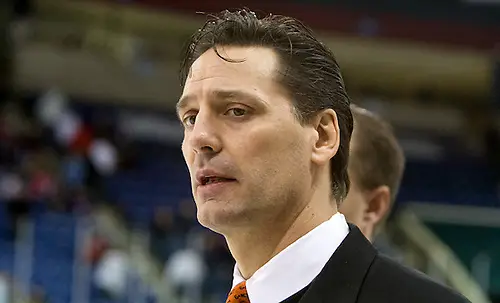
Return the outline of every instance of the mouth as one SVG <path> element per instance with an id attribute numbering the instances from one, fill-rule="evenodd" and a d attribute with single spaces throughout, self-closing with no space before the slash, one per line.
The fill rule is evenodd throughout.
<path id="1" fill-rule="evenodd" d="M 221 177 L 213 176 L 205 176 L 207 177 L 202 177 L 200 181 L 200 185 L 203 186 L 215 184 L 228 182 L 232 182 L 237 181 L 234 179 Z"/>

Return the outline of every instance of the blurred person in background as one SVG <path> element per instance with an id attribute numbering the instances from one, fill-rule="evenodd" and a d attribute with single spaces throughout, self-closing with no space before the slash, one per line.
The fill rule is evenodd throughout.
<path id="1" fill-rule="evenodd" d="M 350 149 L 350 155 L 348 169 L 351 185 L 348 195 L 341 205 L 340 210 L 349 222 L 355 224 L 370 241 L 374 242 L 376 236 L 390 212 L 400 186 L 403 175 L 405 163 L 404 153 L 396 138 L 390 125 L 380 117 L 367 110 L 351 104 L 351 110 L 354 120 L 354 126 Z M 386 239 L 379 237 L 375 244 L 380 251 L 401 261 L 401 256 L 388 244 Z"/>
<path id="2" fill-rule="evenodd" d="M 164 273 L 165 279 L 171 283 L 177 295 L 181 297 L 182 302 L 188 303 L 193 302 L 201 302 L 203 294 L 202 289 L 203 281 L 207 271 L 207 267 L 203 257 L 203 244 L 204 239 L 202 234 L 196 232 L 192 232 L 187 235 L 186 245 L 182 248 L 177 250 L 168 259 L 164 269 Z"/>
<path id="3" fill-rule="evenodd" d="M 98 176 L 98 179 L 111 175 L 116 171 L 118 163 L 118 152 L 114 143 L 114 134 L 115 132 L 112 126 L 100 119 L 93 123 L 93 139 L 89 147 L 88 153 L 91 164 Z"/>
<path id="4" fill-rule="evenodd" d="M 121 162 L 121 151 L 119 151 L 115 143 L 116 139 L 119 135 L 117 131 L 106 118 L 105 116 L 98 115 L 93 118 L 90 124 L 92 125 L 92 140 L 89 145 L 87 150 L 88 164 L 88 168 L 87 187 L 92 189 L 92 197 L 109 203 L 111 199 L 107 194 L 106 187 L 104 183 L 105 179 L 115 174 L 119 170 Z"/>
<path id="5" fill-rule="evenodd" d="M 98 264 L 102 257 L 109 247 L 109 243 L 106 238 L 96 232 L 92 237 L 90 241 L 88 242 L 84 252 L 85 260 L 94 266 L 94 265 Z"/>
<path id="6" fill-rule="evenodd" d="M 19 104 L 14 101 L 9 101 L 2 105 L 1 116 L 1 124 L 2 128 L 1 145 L 0 189 L 0 197 L 6 204 L 6 208 L 10 218 L 9 237 L 16 237 L 16 233 L 17 227 L 20 221 L 29 214 L 34 198 L 30 193 L 33 188 L 34 175 L 29 168 L 31 163 L 34 163 L 33 159 L 39 151 L 36 138 L 33 134 L 34 129 L 32 125 Z"/>
<path id="7" fill-rule="evenodd" d="M 104 297 L 115 299 L 119 299 L 124 297 L 127 291 L 127 279 L 130 268 L 129 259 L 127 253 L 113 247 L 108 247 L 102 252 L 102 255 L 97 262 L 94 274 L 94 283 L 101 292 Z"/>
<path id="8" fill-rule="evenodd" d="M 90 144 L 88 152 L 88 171 L 87 186 L 91 188 L 96 196 L 106 199 L 106 194 L 105 187 L 103 183 L 103 179 L 114 174 L 117 168 L 118 162 L 118 152 L 116 148 L 109 140 L 101 138 L 96 138 Z"/>
<path id="9" fill-rule="evenodd" d="M 187 234 L 192 231 L 193 228 L 196 228 L 196 208 L 192 200 L 188 199 L 185 199 L 179 202 L 178 210 L 175 215 L 175 228 L 177 233 L 183 235 Z"/>
<path id="10" fill-rule="evenodd" d="M 348 98 L 338 65 L 329 49 L 316 39 L 311 31 L 300 22 L 292 18 L 273 15 L 260 19 L 248 9 L 234 12 L 225 11 L 208 19 L 203 27 L 193 35 L 186 52 L 181 73 L 183 92 L 177 107 L 178 115 L 184 126 L 183 154 L 190 172 L 198 219 L 202 225 L 224 235 L 236 263 L 234 270 L 233 287 L 226 302 L 264 303 L 275 302 L 408 302 L 469 302 L 465 298 L 414 271 L 410 270 L 379 254 L 355 225 L 349 225 L 337 209 L 349 190 L 348 165 L 349 145 L 353 124 Z"/>
<path id="11" fill-rule="evenodd" d="M 52 131 L 54 136 L 55 142 L 59 147 L 65 150 L 81 151 L 85 151 L 91 139 L 89 137 L 88 130 L 78 115 L 69 109 L 65 108 L 62 112 L 58 114 L 52 127 Z"/>
<path id="12" fill-rule="evenodd" d="M 49 149 L 43 148 L 27 157 L 23 167 L 25 174 L 29 176 L 28 187 L 28 194 L 33 200 L 44 201 L 49 203 L 55 199 L 59 191 L 57 183 L 59 166 L 57 156 Z"/>
<path id="13" fill-rule="evenodd" d="M 80 152 L 73 152 L 69 151 L 61 160 L 61 181 L 63 189 L 63 194 L 69 196 L 73 195 L 78 192 L 84 190 L 85 184 L 87 177 L 87 173 L 88 169 L 86 160 L 85 155 Z"/>
<path id="14" fill-rule="evenodd" d="M 19 223 L 30 213 L 31 203 L 26 193 L 26 183 L 21 174 L 17 171 L 8 171 L 10 172 L 5 172 L 0 175 L 0 195 L 3 201 L 7 204 L 7 208 L 10 218 L 10 235 L 13 239 L 16 237 Z"/>
<path id="15" fill-rule="evenodd" d="M 172 242 L 175 242 L 175 227 L 174 214 L 172 208 L 165 206 L 157 208 L 154 212 L 153 219 L 150 224 L 149 229 L 151 237 L 150 247 L 151 253 L 157 257 L 160 261 L 165 262 L 171 254 L 175 247 Z"/>
<path id="16" fill-rule="evenodd" d="M 204 232 L 205 239 L 204 256 L 207 266 L 207 272 L 211 274 L 207 275 L 204 284 L 204 293 L 206 297 L 211 302 L 223 302 L 226 298 L 228 285 L 231 285 L 232 276 L 231 274 L 234 267 L 234 261 L 228 248 L 224 238 L 220 235 L 209 231 Z"/>

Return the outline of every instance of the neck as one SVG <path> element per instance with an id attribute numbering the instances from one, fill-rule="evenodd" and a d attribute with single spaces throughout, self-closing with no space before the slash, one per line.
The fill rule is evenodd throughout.
<path id="1" fill-rule="evenodd" d="M 275 219 L 263 224 L 256 224 L 243 230 L 238 230 L 237 236 L 226 235 L 226 239 L 231 252 L 238 265 L 238 269 L 245 279 L 249 278 L 261 267 L 280 252 L 298 239 L 306 234 L 322 223 L 330 219 L 337 211 L 336 204 L 322 194 L 315 197 L 307 204 L 296 212 L 290 211 L 285 218 Z"/>

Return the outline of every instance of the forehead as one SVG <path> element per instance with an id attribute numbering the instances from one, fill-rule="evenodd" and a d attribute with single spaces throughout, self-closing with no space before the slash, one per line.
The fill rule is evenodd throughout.
<path id="1" fill-rule="evenodd" d="M 217 51 L 210 49 L 200 56 L 193 64 L 185 84 L 184 93 L 191 90 L 204 89 L 208 86 L 251 86 L 255 89 L 259 87 L 265 86 L 272 82 L 276 70 L 277 60 L 277 56 L 271 49 L 260 47 L 246 47 L 218 46 Z"/>

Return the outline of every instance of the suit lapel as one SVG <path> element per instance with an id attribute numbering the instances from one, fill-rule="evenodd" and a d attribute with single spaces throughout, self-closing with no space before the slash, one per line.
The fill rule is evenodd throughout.
<path id="1" fill-rule="evenodd" d="M 349 225 L 350 231 L 348 235 L 327 263 L 320 274 L 314 279 L 300 301 L 300 303 L 355 303 L 365 276 L 377 253 L 369 241 L 365 238 L 357 227 L 353 225 Z"/>

